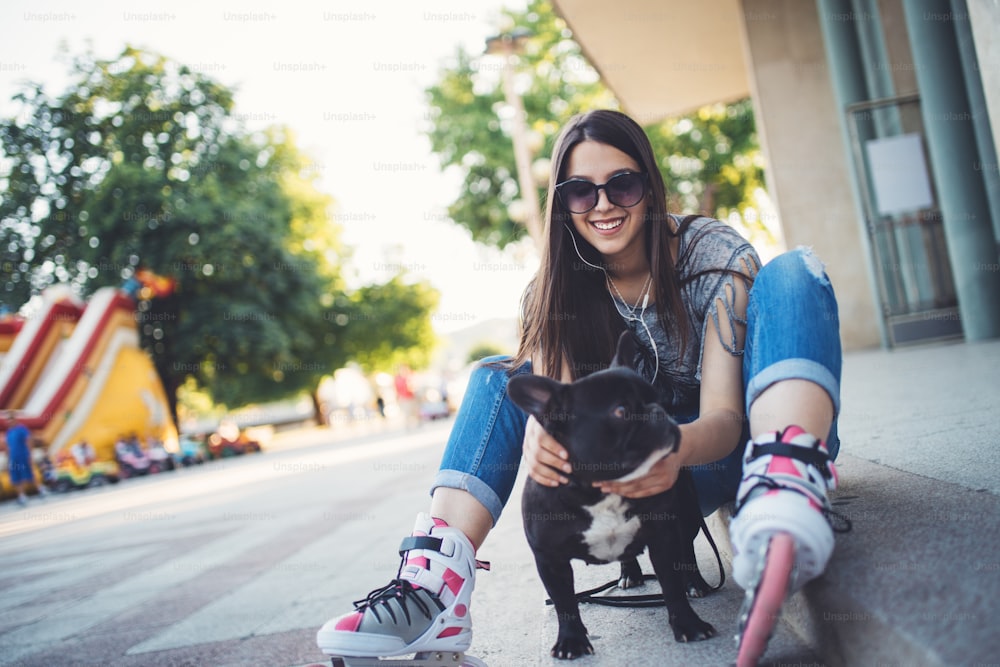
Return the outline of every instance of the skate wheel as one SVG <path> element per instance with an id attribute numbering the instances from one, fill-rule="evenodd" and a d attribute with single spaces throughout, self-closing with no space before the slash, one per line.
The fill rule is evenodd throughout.
<path id="1" fill-rule="evenodd" d="M 787 592 L 790 575 L 795 561 L 795 543 L 792 537 L 785 533 L 777 533 L 771 538 L 766 555 L 766 560 L 759 584 L 754 595 L 752 605 L 745 625 L 741 632 L 737 660 L 737 667 L 754 667 L 765 651 L 777 620 Z"/>

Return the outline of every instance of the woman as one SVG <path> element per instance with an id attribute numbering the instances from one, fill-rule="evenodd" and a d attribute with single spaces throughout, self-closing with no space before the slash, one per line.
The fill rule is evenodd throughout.
<path id="1" fill-rule="evenodd" d="M 827 452 L 836 456 L 838 445 L 834 421 L 839 407 L 840 348 L 836 301 L 820 262 L 806 249 L 784 254 L 762 269 L 753 248 L 722 222 L 694 216 L 683 219 L 667 214 L 665 190 L 649 141 L 639 125 L 619 111 L 597 110 L 570 119 L 554 149 L 547 209 L 547 241 L 540 268 L 525 294 L 520 348 L 513 360 L 490 359 L 473 373 L 433 487 L 430 514 L 419 514 L 412 536 L 403 540 L 404 559 L 396 579 L 357 603 L 355 611 L 328 622 L 318 633 L 318 644 L 326 653 L 344 655 L 395 655 L 424 650 L 465 650 L 471 640 L 470 602 L 476 568 L 475 553 L 496 521 L 513 488 L 522 454 L 532 479 L 551 486 L 566 483 L 570 465 L 566 450 L 506 397 L 506 383 L 513 374 L 536 372 L 568 382 L 609 365 L 619 333 L 629 327 L 646 347 L 637 362 L 643 375 L 664 392 L 682 431 L 679 452 L 660 461 L 645 478 L 600 484 L 604 491 L 638 498 L 670 489 L 681 466 L 692 467 L 704 515 L 735 499 L 738 510 L 731 527 L 734 552 L 733 577 L 744 587 L 754 587 L 772 536 L 780 535 L 773 548 L 798 564 L 793 590 L 823 571 L 833 546 L 832 532 L 824 515 L 835 478 Z"/>

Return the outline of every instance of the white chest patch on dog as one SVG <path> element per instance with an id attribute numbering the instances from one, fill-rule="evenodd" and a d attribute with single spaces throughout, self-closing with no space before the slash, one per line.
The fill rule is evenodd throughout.
<path id="1" fill-rule="evenodd" d="M 626 549 L 633 541 L 641 525 L 640 517 L 634 516 L 628 518 L 626 515 L 629 505 L 620 495 L 608 494 L 598 503 L 584 508 L 593 518 L 592 524 L 583 534 L 583 540 L 588 545 L 590 553 L 594 558 L 607 561 L 614 561 L 619 559 Z"/>

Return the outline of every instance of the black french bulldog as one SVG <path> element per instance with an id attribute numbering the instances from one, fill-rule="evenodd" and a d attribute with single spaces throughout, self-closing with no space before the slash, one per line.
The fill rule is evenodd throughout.
<path id="1" fill-rule="evenodd" d="M 567 385 L 537 374 L 511 378 L 507 391 L 513 402 L 530 414 L 567 449 L 573 469 L 569 483 L 555 488 L 543 486 L 528 478 L 522 499 L 523 526 L 541 579 L 555 607 L 559 625 L 558 638 L 551 652 L 554 657 L 572 659 L 594 651 L 580 616 L 571 562 L 575 558 L 592 564 L 622 561 L 621 588 L 641 584 L 642 574 L 636 559 L 646 546 L 663 594 L 675 640 L 685 642 L 715 637 L 717 631 L 694 612 L 686 596 L 699 597 L 712 590 L 699 573 L 692 543 L 703 523 L 691 474 L 683 468 L 674 487 L 649 498 L 633 499 L 605 493 L 592 486 L 592 482 L 607 480 L 627 481 L 645 475 L 656 462 L 677 450 L 680 434 L 678 426 L 660 403 L 657 391 L 634 370 L 635 341 L 628 331 L 620 337 L 612 366 Z"/>

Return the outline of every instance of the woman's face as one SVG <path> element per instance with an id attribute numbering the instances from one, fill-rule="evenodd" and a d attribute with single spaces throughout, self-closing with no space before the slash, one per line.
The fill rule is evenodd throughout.
<path id="1" fill-rule="evenodd" d="M 576 232 L 599 251 L 613 274 L 636 269 L 633 263 L 646 261 L 644 242 L 644 225 L 648 198 L 645 194 L 637 204 L 627 207 L 610 202 L 605 188 L 598 191 L 597 206 L 584 213 L 570 213 Z M 582 179 L 599 186 L 608 182 L 612 177 L 626 172 L 641 173 L 640 165 L 625 153 L 610 145 L 586 139 L 572 149 L 567 160 L 565 181 L 572 179 Z"/>

